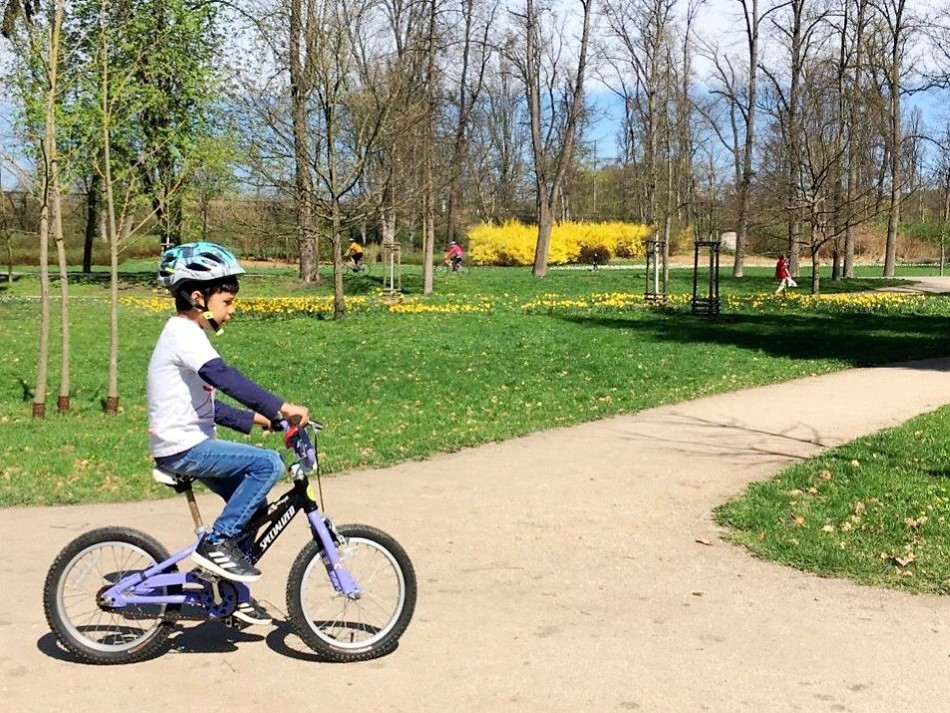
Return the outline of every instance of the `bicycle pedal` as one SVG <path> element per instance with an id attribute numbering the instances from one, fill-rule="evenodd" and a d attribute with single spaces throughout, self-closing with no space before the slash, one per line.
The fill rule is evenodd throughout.
<path id="1" fill-rule="evenodd" d="M 205 581 L 212 583 L 218 582 L 224 579 L 219 575 L 208 570 L 200 566 L 196 566 L 191 569 L 189 573 L 194 575 Z"/>

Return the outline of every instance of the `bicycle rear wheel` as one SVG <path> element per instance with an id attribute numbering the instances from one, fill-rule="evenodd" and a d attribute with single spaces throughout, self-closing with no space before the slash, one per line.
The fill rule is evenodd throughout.
<path id="1" fill-rule="evenodd" d="M 138 604 L 117 608 L 110 608 L 100 604 L 99 595 L 127 575 L 150 567 L 168 558 L 169 554 L 159 542 L 147 534 L 130 528 L 108 527 L 87 532 L 69 543 L 55 559 L 46 578 L 43 595 L 44 609 L 49 626 L 59 642 L 83 662 L 95 664 L 119 664 L 135 662 L 150 658 L 160 652 L 172 630 L 172 621 L 167 617 L 168 611 L 179 606 Z M 155 589 L 156 594 L 167 593 L 171 588 Z"/>
<path id="2" fill-rule="evenodd" d="M 338 550 L 344 565 L 362 590 L 361 599 L 353 600 L 335 591 L 329 579 L 322 557 L 322 547 L 316 539 L 306 544 L 296 559 L 288 577 L 287 600 L 289 618 L 300 638 L 324 659 L 336 662 L 362 661 L 382 656 L 394 649 L 408 625 L 414 610 L 417 588 L 414 570 L 406 552 L 392 537 L 373 527 L 362 525 L 343 525 L 337 529 L 346 542 Z"/>
<path id="3" fill-rule="evenodd" d="M 434 275 L 441 277 L 449 274 L 450 270 L 448 266 L 443 263 L 434 267 Z"/>

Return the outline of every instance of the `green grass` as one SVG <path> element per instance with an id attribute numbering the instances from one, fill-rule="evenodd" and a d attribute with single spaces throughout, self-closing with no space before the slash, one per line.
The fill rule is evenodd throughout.
<path id="1" fill-rule="evenodd" d="M 900 426 L 863 438 L 784 471 L 769 481 L 753 484 L 741 497 L 717 509 L 717 520 L 731 529 L 729 537 L 762 557 L 826 576 L 843 576 L 864 583 L 921 592 L 946 593 L 950 591 L 950 406 L 916 418 Z"/>
<path id="2" fill-rule="evenodd" d="M 634 309 L 558 311 L 533 315 L 513 308 L 481 314 L 394 314 L 378 311 L 356 314 L 341 323 L 303 317 L 234 321 L 216 344 L 226 358 L 264 386 L 292 401 L 306 403 L 327 426 L 323 444 L 329 471 L 381 466 L 467 446 L 711 394 L 855 366 L 945 355 L 950 349 L 944 314 L 833 314 L 786 310 L 738 311 L 711 321 L 676 311 Z M 106 393 L 107 340 L 107 283 L 99 277 L 74 281 L 72 289 L 72 413 L 66 417 L 54 414 L 59 378 L 57 352 L 51 356 L 47 420 L 31 420 L 37 338 L 36 279 L 24 276 L 0 292 L 0 323 L 5 345 L 0 355 L 0 506 L 126 500 L 163 494 L 149 479 L 143 379 L 152 345 L 167 316 L 123 306 L 121 313 L 120 393 L 122 414 L 108 418 L 100 412 Z M 542 280 L 533 279 L 527 269 L 478 268 L 467 278 L 437 281 L 437 292 L 454 294 L 457 299 L 506 295 L 513 304 L 550 291 L 566 297 L 618 291 L 643 292 L 643 271 L 554 271 Z M 328 288 L 296 284 L 286 268 L 260 271 L 242 282 L 242 296 L 326 294 Z M 723 278 L 722 294 L 772 291 L 771 271 L 764 268 L 740 281 Z M 124 274 L 122 295 L 155 295 L 151 272 Z M 348 279 L 350 293 L 376 291 L 379 277 Z M 689 271 L 674 271 L 673 291 L 686 292 L 692 286 Z M 419 270 L 406 270 L 404 287 L 419 292 Z M 866 279 L 837 285 L 842 289 L 867 288 Z M 251 442 L 278 443 L 254 434 Z"/>

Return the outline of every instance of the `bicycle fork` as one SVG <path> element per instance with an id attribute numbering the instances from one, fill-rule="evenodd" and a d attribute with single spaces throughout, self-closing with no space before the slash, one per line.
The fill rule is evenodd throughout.
<path id="1" fill-rule="evenodd" d="M 314 536 L 323 545 L 323 562 L 331 582 L 335 590 L 350 599 L 357 600 L 361 597 L 362 591 L 342 562 L 336 544 L 342 540 L 336 531 L 331 532 L 332 523 L 325 519 L 318 509 L 306 513 Z"/>

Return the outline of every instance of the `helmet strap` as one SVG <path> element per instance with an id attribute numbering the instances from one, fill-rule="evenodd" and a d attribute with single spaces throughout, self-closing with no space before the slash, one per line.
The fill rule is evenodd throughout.
<path id="1" fill-rule="evenodd" d="M 201 316 L 207 321 L 213 332 L 217 336 L 221 336 L 224 330 L 214 317 L 211 311 L 207 309 L 210 292 L 206 290 L 201 291 L 205 305 L 200 305 L 192 299 L 190 291 L 182 290 L 180 293 L 192 307 L 201 311 Z"/>

